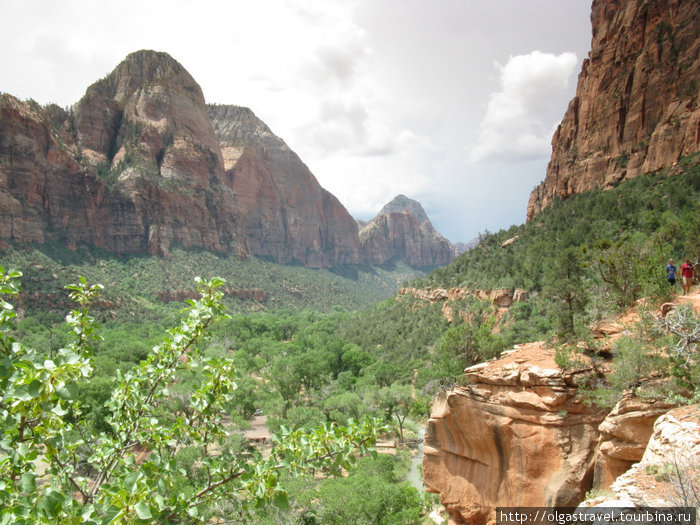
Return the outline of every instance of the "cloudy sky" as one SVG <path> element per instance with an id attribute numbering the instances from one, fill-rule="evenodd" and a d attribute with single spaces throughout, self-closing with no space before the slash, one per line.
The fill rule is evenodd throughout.
<path id="1" fill-rule="evenodd" d="M 551 151 L 550 138 L 575 92 L 577 75 L 590 47 L 590 0 L 199 0 L 118 0 L 0 0 L 0 90 L 24 99 L 69 106 L 77 102 L 91 83 L 107 74 L 129 53 L 143 48 L 168 52 L 197 79 L 208 102 L 248 106 L 298 153 L 324 187 L 336 195 L 355 218 L 368 219 L 400 192 L 421 202 L 437 229 L 452 241 L 469 241 L 484 230 L 494 231 L 524 222 L 528 194 L 543 178 Z"/>

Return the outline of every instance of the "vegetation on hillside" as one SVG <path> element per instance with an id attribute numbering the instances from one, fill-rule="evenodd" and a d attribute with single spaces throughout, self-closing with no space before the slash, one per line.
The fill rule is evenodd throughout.
<path id="1" fill-rule="evenodd" d="M 187 293 L 194 297 L 193 276 L 198 275 L 219 276 L 227 281 L 224 302 L 230 311 L 273 310 L 285 309 L 297 311 L 307 309 L 326 312 L 336 307 L 351 310 L 366 308 L 393 295 L 400 283 L 424 274 L 400 262 L 382 267 L 359 265 L 342 267 L 331 270 L 279 265 L 254 257 L 242 259 L 233 254 L 223 255 L 197 249 L 174 248 L 168 258 L 141 255 L 117 256 L 96 248 L 82 245 L 72 250 L 55 242 L 28 246 L 10 246 L 0 254 L 0 263 L 9 268 L 22 269 L 23 294 L 20 298 L 37 311 L 64 311 L 69 302 L 63 285 L 76 280 L 79 275 L 86 277 L 87 281 L 104 285 L 101 303 L 94 310 L 105 318 L 113 318 L 123 322 L 130 318 L 160 320 L 178 310 Z M 164 307 L 167 303 L 174 303 L 172 308 Z"/>
<path id="2" fill-rule="evenodd" d="M 67 288 L 78 306 L 65 318 L 72 334 L 67 345 L 54 352 L 27 346 L 13 336 L 15 313 L 11 303 L 0 297 L 0 412 L 2 416 L 0 443 L 0 521 L 6 523 L 138 523 L 208 522 L 213 518 L 229 518 L 233 512 L 244 520 L 258 506 L 270 502 L 287 507 L 286 493 L 278 484 L 282 471 L 297 475 L 314 469 L 337 474 L 354 462 L 356 451 L 364 452 L 375 443 L 377 427 L 371 420 L 340 426 L 326 422 L 310 433 L 282 427 L 269 454 L 265 457 L 232 434 L 223 417 L 235 401 L 237 373 L 233 360 L 208 354 L 201 343 L 211 325 L 224 317 L 220 279 L 198 283 L 199 299 L 191 301 L 187 315 L 138 365 L 123 373 L 117 371 L 112 389 L 105 403 L 104 431 L 83 413 L 79 386 L 93 374 L 93 353 L 100 338 L 89 309 L 102 286 L 88 286 L 84 280 Z M 0 271 L 0 293 L 10 299 L 18 294 L 20 273 Z"/>

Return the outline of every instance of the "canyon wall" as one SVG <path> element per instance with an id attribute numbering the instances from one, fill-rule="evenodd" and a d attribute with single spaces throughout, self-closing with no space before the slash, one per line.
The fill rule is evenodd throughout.
<path id="1" fill-rule="evenodd" d="M 585 59 L 578 80 L 577 91 L 552 139 L 552 156 L 547 168 L 545 180 L 531 192 L 526 218 L 531 219 L 553 200 L 596 188 L 607 188 L 623 180 L 671 166 L 682 157 L 698 152 L 700 147 L 700 10 L 695 2 L 680 0 L 593 0 L 591 17 L 593 36 L 589 57 Z"/>
<path id="2" fill-rule="evenodd" d="M 206 104 L 201 88 L 186 70 L 165 52 L 139 51 L 129 55 L 109 75 L 91 85 L 78 103 L 69 110 L 22 101 L 8 94 L 0 94 L 0 241 L 27 243 L 59 242 L 72 248 L 83 242 L 118 254 L 147 253 L 167 256 L 172 245 L 201 248 L 222 253 L 252 254 L 279 263 L 300 264 L 311 267 L 329 267 L 364 262 L 379 264 L 398 256 L 413 266 L 430 267 L 450 262 L 445 253 L 450 244 L 435 231 L 426 216 L 418 219 L 408 210 L 385 222 L 381 241 L 367 243 L 362 250 L 358 225 L 338 199 L 321 187 L 314 175 L 294 152 L 247 108 Z"/>
<path id="3" fill-rule="evenodd" d="M 357 223 L 334 196 L 320 186 L 313 174 L 295 153 L 247 108 L 227 105 L 209 105 L 207 109 L 223 154 L 225 172 L 234 194 L 241 226 L 251 253 L 280 262 L 298 262 L 309 266 L 324 267 L 359 262 L 359 240 Z"/>

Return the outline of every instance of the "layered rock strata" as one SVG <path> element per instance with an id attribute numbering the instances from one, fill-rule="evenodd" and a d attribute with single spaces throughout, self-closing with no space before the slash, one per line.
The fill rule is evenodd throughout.
<path id="1" fill-rule="evenodd" d="M 596 453 L 595 469 L 593 485 L 593 489 L 607 489 L 617 478 L 642 459 L 653 431 L 654 425 L 658 418 L 676 406 L 659 400 L 637 398 L 629 394 L 618 402 L 599 427 L 600 439 Z"/>
<path id="2" fill-rule="evenodd" d="M 653 506 L 666 507 L 677 506 L 686 507 L 693 506 L 697 507 L 700 502 L 700 487 L 697 482 L 700 478 L 700 408 L 697 404 L 673 409 L 662 415 L 654 422 L 652 434 L 640 460 L 611 484 L 609 488 L 609 494 L 583 502 L 581 507 L 614 506 Z"/>
<path id="3" fill-rule="evenodd" d="M 505 289 L 485 290 L 475 290 L 467 288 L 449 288 L 451 289 L 437 288 L 420 289 L 416 288 L 401 288 L 399 291 L 399 296 L 409 295 L 421 300 L 427 301 L 431 303 L 445 301 L 457 301 L 469 297 L 473 297 L 484 300 L 489 300 L 498 307 L 508 307 L 517 302 L 524 302 L 528 300 L 529 294 L 526 290 L 519 288 L 512 290 Z"/>
<path id="4" fill-rule="evenodd" d="M 248 247 L 253 254 L 271 259 L 277 262 L 299 262 L 309 266 L 324 267 L 359 262 L 359 240 L 357 223 L 334 196 L 320 186 L 313 174 L 295 153 L 247 108 L 227 105 L 208 105 L 207 110 L 222 149 L 225 171 L 234 193 L 242 228 Z"/>
<path id="5" fill-rule="evenodd" d="M 108 75 L 88 88 L 85 95 L 71 110 L 21 101 L 9 95 L 0 95 L 0 241 L 33 242 L 58 242 L 73 248 L 83 242 L 118 254 L 145 253 L 167 255 L 172 245 L 260 256 L 275 261 L 323 268 L 384 258 L 366 251 L 361 255 L 358 225 L 335 197 L 326 191 L 294 152 L 246 107 L 206 105 L 200 86 L 179 63 L 163 52 L 141 51 L 131 54 Z M 414 266 L 432 266 L 449 261 L 449 243 L 427 241 L 425 224 L 410 214 L 389 224 L 388 239 L 406 249 L 396 252 Z M 426 219 L 431 239 L 440 237 Z"/>
<path id="6" fill-rule="evenodd" d="M 438 494 L 454 523 L 485 524 L 495 522 L 495 509 L 499 506 L 574 506 L 580 502 L 593 479 L 596 444 L 599 438 L 598 427 L 605 417 L 605 412 L 585 405 L 580 396 L 573 376 L 564 374 L 554 361 L 554 351 L 532 343 L 509 353 L 500 359 L 477 365 L 465 371 L 467 384 L 441 393 L 433 405 L 425 439 L 423 469 L 427 489 Z M 588 373 L 584 367 L 578 373 Z"/>
<path id="7" fill-rule="evenodd" d="M 556 198 L 562 198 L 591 189 L 609 187 L 620 181 L 670 166 L 682 157 L 700 151 L 700 12 L 695 2 L 679 0 L 593 0 L 591 17 L 593 34 L 589 57 L 583 62 L 576 93 L 552 139 L 552 156 L 548 166 L 545 180 L 531 192 L 527 210 L 528 221 Z"/>
<path id="8" fill-rule="evenodd" d="M 453 259 L 453 250 L 451 244 L 435 230 L 422 207 L 417 201 L 408 198 L 400 194 L 382 208 L 376 217 L 362 227 L 359 233 L 361 254 L 362 259 L 372 264 L 381 265 L 396 259 L 404 259 L 410 266 L 429 268 L 447 264 Z"/>

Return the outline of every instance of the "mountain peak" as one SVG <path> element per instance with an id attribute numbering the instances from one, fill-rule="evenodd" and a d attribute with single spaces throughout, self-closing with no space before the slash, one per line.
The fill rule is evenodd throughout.
<path id="1" fill-rule="evenodd" d="M 431 233 L 437 233 L 430 221 L 422 205 L 417 201 L 409 198 L 402 194 L 399 194 L 382 208 L 378 214 L 379 215 L 387 215 L 393 213 L 407 213 L 413 215 L 423 229 L 427 229 Z"/>
<path id="2" fill-rule="evenodd" d="M 360 240 L 363 257 L 374 264 L 383 264 L 395 259 L 403 259 L 412 266 L 428 268 L 448 264 L 453 256 L 450 243 L 435 230 L 423 208 L 419 202 L 400 194 L 383 207 L 375 218 L 360 229 Z"/>
<path id="3" fill-rule="evenodd" d="M 89 87 L 86 94 L 95 93 L 122 102 L 131 96 L 134 92 L 147 86 L 163 85 L 171 88 L 176 87 L 187 92 L 199 102 L 204 103 L 204 99 L 201 88 L 194 79 L 180 63 L 167 53 L 150 50 L 139 50 L 128 55 L 117 65 L 115 69 L 104 78 L 96 82 Z"/>

